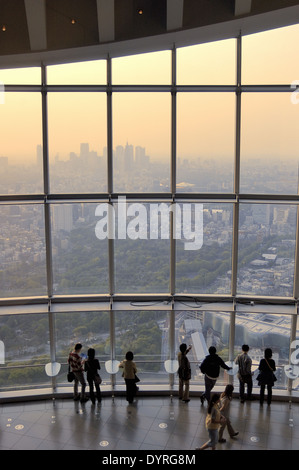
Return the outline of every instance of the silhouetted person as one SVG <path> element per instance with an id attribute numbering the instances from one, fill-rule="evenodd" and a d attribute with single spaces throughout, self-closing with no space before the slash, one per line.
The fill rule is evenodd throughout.
<path id="1" fill-rule="evenodd" d="M 180 345 L 180 351 L 178 354 L 178 359 L 179 367 L 178 371 L 179 379 L 179 398 L 186 403 L 190 401 L 189 396 L 189 382 L 191 378 L 191 370 L 190 363 L 187 357 L 188 353 L 193 346 L 186 347 L 188 346 L 184 343 Z"/>
<path id="2" fill-rule="evenodd" d="M 264 358 L 260 360 L 259 368 L 258 368 L 260 372 L 257 378 L 260 389 L 260 404 L 263 405 L 264 399 L 265 388 L 267 385 L 267 404 L 270 405 L 272 400 L 272 387 L 274 386 L 274 382 L 277 380 L 274 374 L 274 372 L 276 369 L 275 361 L 272 358 L 272 351 L 270 348 L 266 348 L 264 354 Z"/>
<path id="3" fill-rule="evenodd" d="M 88 357 L 84 365 L 84 369 L 87 373 L 87 380 L 89 385 L 90 397 L 93 404 L 95 404 L 94 384 L 95 385 L 96 395 L 98 402 L 101 402 L 100 378 L 98 371 L 101 369 L 99 361 L 95 356 L 95 350 L 92 348 L 88 348 Z"/>
<path id="4" fill-rule="evenodd" d="M 234 362 L 238 365 L 239 392 L 240 396 L 241 403 L 244 403 L 245 397 L 245 383 L 247 386 L 247 399 L 250 400 L 252 399 L 252 390 L 253 386 L 252 377 L 253 374 L 251 370 L 252 364 L 252 360 L 248 354 L 249 346 L 244 344 L 242 347 L 242 353 L 237 356 Z"/>

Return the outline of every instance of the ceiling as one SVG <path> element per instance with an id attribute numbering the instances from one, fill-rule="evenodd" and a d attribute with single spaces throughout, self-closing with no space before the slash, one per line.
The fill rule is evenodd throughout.
<path id="1" fill-rule="evenodd" d="M 115 50 L 115 45 L 123 42 L 145 40 L 154 44 L 155 38 L 172 33 L 179 33 L 196 30 L 210 26 L 220 28 L 220 25 L 227 24 L 237 20 L 254 20 L 258 18 L 265 18 L 266 14 L 275 14 L 276 22 L 281 18 L 282 24 L 286 23 L 285 12 L 292 12 L 299 2 L 290 0 L 131 0 L 0 0 L 0 64 L 8 63 L 22 56 L 35 57 L 42 61 L 55 52 L 63 51 L 64 60 L 68 52 L 75 49 L 81 51 L 102 46 L 103 51 Z M 299 22 L 299 10 L 295 10 L 296 14 L 292 13 L 288 17 L 290 23 Z M 62 58 L 62 54 L 56 56 Z"/>

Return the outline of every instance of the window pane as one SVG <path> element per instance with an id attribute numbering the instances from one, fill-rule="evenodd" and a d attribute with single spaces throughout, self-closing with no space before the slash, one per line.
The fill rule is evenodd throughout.
<path id="1" fill-rule="evenodd" d="M 157 52 L 121 57 L 112 59 L 112 84 L 128 85 L 162 85 L 171 83 L 171 51 L 162 51 Z"/>
<path id="2" fill-rule="evenodd" d="M 259 193 L 298 194 L 298 154 L 297 131 L 299 123 L 298 106 L 291 101 L 291 94 L 287 93 L 253 93 L 247 94 L 243 93 L 242 99 L 241 159 L 241 192 L 248 193 Z"/>
<path id="3" fill-rule="evenodd" d="M 176 312 L 176 329 L 178 333 L 176 340 L 176 352 L 178 352 L 181 343 L 185 343 L 193 346 L 188 354 L 188 358 L 191 364 L 191 383 L 198 386 L 204 386 L 204 376 L 201 372 L 198 366 L 208 354 L 208 350 L 210 346 L 216 346 L 217 354 L 226 362 L 229 358 L 229 315 L 224 312 L 217 313 L 200 309 L 191 312 L 188 308 L 188 297 L 184 300 L 185 310 L 180 312 Z M 220 374 L 217 380 L 217 385 L 224 386 L 228 383 L 229 377 L 225 370 L 220 367 Z M 178 384 L 178 379 L 176 375 L 176 381 Z M 191 304 L 195 305 L 192 300 Z"/>
<path id="4" fill-rule="evenodd" d="M 293 296 L 294 265 L 296 224 L 296 206 L 277 204 L 240 204 L 239 229 L 238 279 L 238 293 L 269 296 Z"/>
<path id="5" fill-rule="evenodd" d="M 275 374 L 277 378 L 275 384 L 275 388 L 286 388 L 287 384 L 287 378 L 284 372 L 284 365 L 289 364 L 289 349 L 290 335 L 291 319 L 289 315 L 284 315 L 264 313 L 240 313 L 236 315 L 235 342 L 235 357 L 240 353 L 243 344 L 248 344 L 250 348 L 249 355 L 252 360 L 252 370 L 254 373 L 253 380 L 254 386 L 257 386 L 256 376 L 258 375 L 258 368 L 260 360 L 264 358 L 264 353 L 266 348 L 272 349 L 272 358 L 275 362 L 276 368 Z M 235 386 L 238 391 L 238 381 L 235 376 Z"/>
<path id="6" fill-rule="evenodd" d="M 51 208 L 52 234 L 53 274 L 54 291 L 58 294 L 95 294 L 108 292 L 108 249 L 107 240 L 101 240 L 96 236 L 95 229 L 97 220 L 95 214 L 97 204 L 89 204 L 85 203 L 77 204 L 53 204 Z"/>
<path id="7" fill-rule="evenodd" d="M 48 95 L 49 105 L 49 144 L 50 166 L 50 184 L 52 192 L 61 193 L 72 193 L 105 192 L 107 188 L 106 175 L 106 158 L 102 155 L 107 144 L 106 105 L 106 94 L 84 93 L 52 93 Z"/>
<path id="8" fill-rule="evenodd" d="M 116 92 L 113 96 L 113 125 L 114 147 L 114 191 L 119 192 L 159 192 L 164 191 L 169 192 L 170 167 L 170 123 L 170 94 L 156 93 L 126 93 L 120 94 Z"/>
<path id="9" fill-rule="evenodd" d="M 4 344 L 5 354 L 5 364 L 1 364 L 0 385 L 0 390 L 12 390 L 34 388 L 38 386 L 50 386 L 50 381 L 45 372 L 45 364 L 50 361 L 49 330 L 49 324 L 48 315 L 42 314 L 27 314 L 25 315 L 5 315 L 1 316 L 0 334 L 1 340 Z"/>
<path id="10" fill-rule="evenodd" d="M 299 32 L 299 24 L 276 29 L 242 37 L 242 84 L 290 84 L 295 80 L 299 80 L 299 68 L 298 61 L 294 59 L 294 44 L 298 44 Z"/>
<path id="11" fill-rule="evenodd" d="M 232 192 L 233 184 L 233 166 L 235 142 L 235 98 L 234 94 L 179 93 L 177 97 L 177 153 L 178 157 L 177 172 L 177 191 L 182 192 Z"/>
<path id="12" fill-rule="evenodd" d="M 96 61 L 90 61 L 75 63 L 47 66 L 47 83 L 50 85 L 56 84 L 63 85 L 85 85 L 106 84 L 106 60 Z"/>
<path id="13" fill-rule="evenodd" d="M 0 69 L 0 84 L 1 82 L 5 85 L 36 85 L 41 84 L 41 67 L 28 67 L 26 68 L 4 69 Z"/>
<path id="14" fill-rule="evenodd" d="M 235 64 L 236 60 L 236 39 L 230 39 L 228 40 L 218 41 L 180 48 L 177 49 L 177 83 L 180 85 L 234 85 L 236 81 L 236 68 Z"/>
<path id="15" fill-rule="evenodd" d="M 120 203 L 115 206 L 115 218 L 116 222 L 115 237 L 115 291 L 121 293 L 156 293 L 169 292 L 170 266 L 170 239 L 169 216 L 169 205 L 161 206 L 157 203 L 149 204 L 134 203 L 122 204 Z M 160 208 L 163 214 L 160 217 Z"/>
<path id="16" fill-rule="evenodd" d="M 203 204 L 203 241 L 202 246 L 198 243 L 199 248 L 194 244 L 187 243 L 183 239 L 176 242 L 176 292 L 185 293 L 230 294 L 231 272 L 232 240 L 232 206 L 224 204 Z M 196 227 L 196 223 L 189 233 L 195 235 L 198 242 L 200 238 L 200 227 Z M 188 208 L 189 204 L 186 203 L 182 205 L 182 214 Z M 183 229 L 188 229 L 184 222 L 184 214 L 182 220 L 184 225 Z M 195 207 L 195 203 L 190 205 Z"/>
<path id="17" fill-rule="evenodd" d="M 158 385 L 168 383 L 169 378 L 164 366 L 164 362 L 168 357 L 168 336 L 167 331 L 168 325 L 169 313 L 160 311 L 143 311 L 125 312 L 120 311 L 115 313 L 116 346 L 116 358 L 120 361 L 124 360 L 127 351 L 132 351 L 134 355 L 134 361 L 137 367 L 137 374 L 143 384 L 151 384 Z M 124 385 L 124 380 L 119 372 L 116 376 L 117 384 Z"/>
<path id="18" fill-rule="evenodd" d="M 95 312 L 55 312 L 56 353 L 57 361 L 62 364 L 66 363 L 70 352 L 74 347 L 76 343 L 81 343 L 83 347 L 81 353 L 87 355 L 88 348 L 94 348 L 96 357 L 99 361 L 101 366 L 100 373 L 103 381 L 102 385 L 110 384 L 110 377 L 105 368 L 105 362 L 110 359 L 110 342 L 109 335 L 110 321 L 109 312 L 103 311 Z M 58 383 L 66 384 L 73 388 L 73 384 L 66 383 L 67 365 L 63 365 L 57 379 Z M 89 391 L 88 384 L 85 392 Z"/>
<path id="19" fill-rule="evenodd" d="M 29 296 L 45 295 L 47 291 L 46 286 L 46 280 L 45 243 L 43 205 L 0 205 L 0 218 L 1 222 L 0 231 L 0 244 L 1 248 L 0 253 L 1 264 L 0 277 L 0 297 Z"/>
<path id="20" fill-rule="evenodd" d="M 1 121 L 0 134 L 0 193 L 5 194 L 20 194 L 39 193 L 43 192 L 42 166 L 42 128 L 41 97 L 41 93 L 17 93 L 7 92 L 4 96 L 4 103 L 0 105 L 0 117 Z"/>

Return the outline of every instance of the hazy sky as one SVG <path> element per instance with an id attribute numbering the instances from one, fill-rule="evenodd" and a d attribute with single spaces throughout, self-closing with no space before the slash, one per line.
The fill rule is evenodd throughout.
<path id="1" fill-rule="evenodd" d="M 224 157 L 233 158 L 235 134 L 235 93 L 183 93 L 177 95 L 177 157 L 189 158 Z M 299 153 L 297 139 L 299 119 L 299 105 L 293 104 L 289 93 L 242 93 L 242 140 L 241 145 L 242 157 L 276 156 L 280 157 L 289 156 L 298 159 Z M 61 159 L 67 159 L 70 152 L 80 153 L 80 142 L 88 142 L 91 149 L 102 155 L 106 142 L 106 95 L 90 93 L 48 93 L 49 150 L 51 159 L 58 153 Z M 171 136 L 171 100 L 170 93 L 113 93 L 113 146 L 129 144 L 144 146 L 150 158 L 169 159 Z M 299 79 L 298 41 L 299 37 L 299 25 L 288 27 L 242 38 L 242 84 L 289 84 Z M 36 146 L 42 143 L 41 110 L 41 98 L 39 93 L 5 93 L 4 103 L 0 105 L 0 155 L 27 160 L 36 156 Z M 235 68 L 236 39 L 177 49 L 177 84 L 216 84 L 235 85 Z M 171 56 L 170 50 L 112 60 L 112 84 L 170 84 Z M 105 84 L 106 76 L 106 61 L 48 67 L 48 84 L 98 83 Z M 5 84 L 40 83 L 40 69 L 0 71 L 0 81 Z"/>

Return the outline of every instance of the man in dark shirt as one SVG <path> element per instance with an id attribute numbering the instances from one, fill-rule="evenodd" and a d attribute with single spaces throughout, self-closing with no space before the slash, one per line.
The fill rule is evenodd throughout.
<path id="1" fill-rule="evenodd" d="M 205 357 L 205 358 L 200 367 L 201 371 L 205 377 L 205 391 L 200 397 L 202 405 L 205 399 L 209 402 L 210 400 L 210 393 L 216 383 L 218 376 L 219 378 L 220 368 L 221 367 L 226 370 L 231 370 L 232 368 L 227 366 L 224 362 L 216 353 L 216 349 L 213 345 L 209 349 L 209 355 Z"/>

